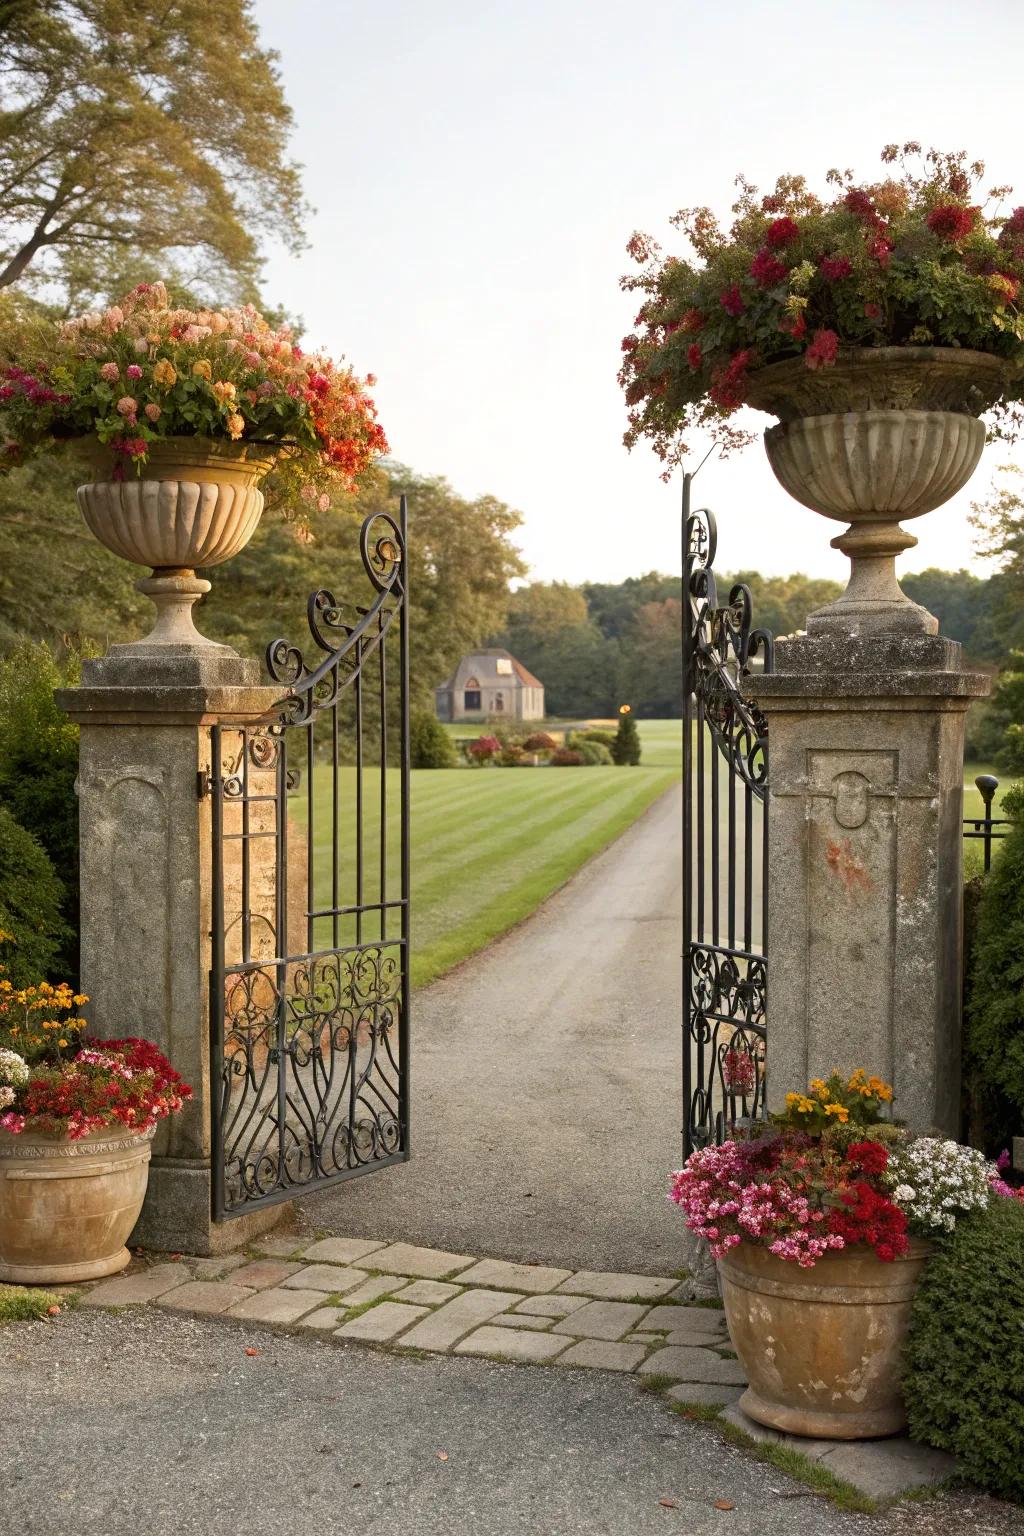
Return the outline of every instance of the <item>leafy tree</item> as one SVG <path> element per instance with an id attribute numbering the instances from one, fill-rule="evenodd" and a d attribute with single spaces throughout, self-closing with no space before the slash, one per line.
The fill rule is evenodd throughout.
<path id="1" fill-rule="evenodd" d="M 682 714 L 682 606 L 679 599 L 672 597 L 644 604 L 639 610 L 623 644 L 620 674 L 620 690 L 633 700 L 635 713 L 648 718 L 676 718 Z M 620 731 L 624 720 L 632 721 L 632 716 L 621 716 Z"/>
<path id="2" fill-rule="evenodd" d="M 615 741 L 611 750 L 613 761 L 620 766 L 633 766 L 639 764 L 641 756 L 641 744 L 633 713 L 628 705 L 620 706 L 618 728 Z"/>
<path id="3" fill-rule="evenodd" d="M 0 955 L 9 980 L 17 987 L 31 986 L 54 975 L 62 945 L 69 936 L 60 910 L 64 889 L 40 843 L 17 822 L 6 806 L 0 805 L 0 935 Z"/>
<path id="4" fill-rule="evenodd" d="M 808 614 L 839 597 L 843 589 L 841 584 L 825 578 L 813 578 L 800 573 L 784 576 L 765 577 L 756 571 L 742 570 L 731 576 L 718 577 L 719 601 L 725 604 L 731 586 L 739 581 L 751 589 L 753 620 L 754 627 L 766 629 L 774 636 L 779 637 L 792 634 L 805 628 Z"/>
<path id="5" fill-rule="evenodd" d="M 251 0 L 0 0 L 0 289 L 28 276 L 55 284 L 65 299 L 81 302 L 110 294 L 118 280 L 133 280 L 155 260 L 194 281 L 236 297 L 253 298 L 258 266 L 257 236 L 271 234 L 295 250 L 301 246 L 303 209 L 298 168 L 285 155 L 292 114 L 284 98 L 274 53 L 261 47 Z"/>
<path id="6" fill-rule="evenodd" d="M 589 617 L 607 638 L 622 639 L 634 623 L 638 611 L 647 604 L 673 599 L 681 602 L 682 584 L 680 576 L 649 572 L 639 577 L 627 578 L 622 583 L 612 584 L 584 583 L 581 589 L 586 600 Z"/>
<path id="7" fill-rule="evenodd" d="M 1024 788 L 1018 787 L 1005 794 L 1002 807 L 1004 815 L 1018 819 L 1002 845 L 981 896 L 972 948 L 972 965 L 966 1014 L 965 1055 L 974 1098 L 980 1106 L 990 1152 L 1002 1150 L 996 1143 L 1018 1132 L 1024 1110 Z"/>
<path id="8" fill-rule="evenodd" d="M 994 608 L 1000 601 L 998 582 L 978 576 L 967 570 L 950 571 L 929 568 L 922 572 L 901 577 L 901 585 L 907 596 L 927 609 L 939 620 L 940 634 L 962 644 L 967 655 L 975 661 L 1001 661 L 1005 652 L 1005 643 L 997 625 Z"/>

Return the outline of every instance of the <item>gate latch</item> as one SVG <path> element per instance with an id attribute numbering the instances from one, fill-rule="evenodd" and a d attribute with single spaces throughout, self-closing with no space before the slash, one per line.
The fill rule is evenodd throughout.
<path id="1" fill-rule="evenodd" d="M 197 798 L 201 800 L 209 796 L 211 792 L 211 776 L 209 770 L 205 769 L 200 769 L 197 774 Z"/>

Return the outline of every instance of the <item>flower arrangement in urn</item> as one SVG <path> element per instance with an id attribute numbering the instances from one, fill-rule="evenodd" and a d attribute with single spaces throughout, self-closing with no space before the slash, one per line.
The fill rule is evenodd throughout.
<path id="1" fill-rule="evenodd" d="M 145 1039 L 90 1040 L 78 1008 L 89 1000 L 65 984 L 16 988 L 0 973 L 0 1280 L 51 1282 L 89 1278 L 117 1271 L 129 1261 L 125 1241 L 139 1214 L 146 1189 L 151 1141 L 157 1122 L 181 1109 L 192 1092 L 158 1049 Z"/>
<path id="2" fill-rule="evenodd" d="M 730 1334 L 751 1383 L 740 1404 L 753 1419 L 798 1434 L 856 1438 L 897 1432 L 905 1421 L 899 1390 L 900 1355 L 914 1289 L 933 1242 L 954 1229 L 957 1218 L 1016 1193 L 980 1152 L 941 1139 L 909 1136 L 890 1116 L 892 1089 L 880 1079 L 859 1071 L 813 1080 L 807 1092 L 789 1092 L 785 1111 L 721 1144 L 697 1149 L 672 1179 L 670 1199 L 680 1207 L 691 1230 L 707 1242 L 718 1262 Z"/>
<path id="3" fill-rule="evenodd" d="M 627 447 L 649 438 L 668 475 L 685 460 L 689 432 L 704 430 L 725 450 L 748 444 L 753 435 L 733 422 L 744 404 L 779 417 L 763 438 L 776 479 L 798 502 L 850 527 L 831 541 L 852 560 L 850 586 L 837 602 L 810 616 L 807 634 L 934 633 L 936 620 L 904 596 L 895 578 L 894 558 L 917 542 L 898 522 L 942 505 L 968 482 L 979 461 L 987 435 L 981 417 L 990 411 L 992 433 L 1013 440 L 1024 422 L 1024 207 L 1010 207 L 1005 185 L 980 194 L 984 163 L 908 144 L 886 146 L 882 178 L 861 184 L 847 171 L 828 172 L 829 193 L 819 197 L 800 175 L 783 175 L 765 197 L 740 177 L 732 227 L 726 232 L 708 208 L 683 209 L 673 221 L 688 236 L 692 258 L 665 257 L 651 238 L 635 233 L 627 248 L 642 270 L 623 279 L 624 288 L 644 294 L 633 332 L 624 338 L 620 378 L 628 408 Z"/>
<path id="4" fill-rule="evenodd" d="M 224 310 L 174 305 L 163 283 L 138 285 L 117 304 L 60 323 L 26 317 L 8 305 L 0 310 L 0 439 L 7 468 L 31 455 L 70 443 L 92 464 L 94 479 L 78 489 L 79 506 L 92 533 L 114 553 L 154 571 L 138 585 L 158 607 L 157 624 L 142 646 L 180 649 L 209 646 L 192 624 L 191 607 L 210 587 L 194 570 L 227 561 L 248 543 L 264 510 L 263 478 L 286 515 L 300 519 L 314 505 L 326 511 L 333 491 L 352 491 L 359 473 L 388 448 L 370 391 L 376 380 L 318 352 L 304 352 L 287 326 L 273 327 L 252 305 Z"/>

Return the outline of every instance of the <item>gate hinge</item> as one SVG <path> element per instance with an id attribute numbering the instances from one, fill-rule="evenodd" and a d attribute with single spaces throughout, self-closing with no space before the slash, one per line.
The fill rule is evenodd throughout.
<path id="1" fill-rule="evenodd" d="M 201 800 L 210 795 L 211 791 L 211 776 L 209 770 L 202 769 L 197 772 L 197 798 Z"/>

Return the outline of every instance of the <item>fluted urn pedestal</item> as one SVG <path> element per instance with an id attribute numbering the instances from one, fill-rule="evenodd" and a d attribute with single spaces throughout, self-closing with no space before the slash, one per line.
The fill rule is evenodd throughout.
<path id="1" fill-rule="evenodd" d="M 770 366 L 751 376 L 750 403 L 781 418 L 764 436 L 768 458 L 779 481 L 800 503 L 848 526 L 831 542 L 851 558 L 850 585 L 837 601 L 809 616 L 805 633 L 776 642 L 774 671 L 750 679 L 750 689 L 768 722 L 770 859 L 768 871 L 768 1107 L 783 1108 L 785 1093 L 831 1071 L 859 1067 L 894 1084 L 898 1113 L 917 1131 L 959 1132 L 962 929 L 962 799 L 964 720 L 970 702 L 988 691 L 988 679 L 965 670 L 959 644 L 940 638 L 935 618 L 906 597 L 895 578 L 895 557 L 917 542 L 900 524 L 940 506 L 966 484 L 978 463 L 986 436 L 980 416 L 1006 384 L 1005 363 L 994 357 L 956 349 L 888 348 L 841 353 L 835 368 L 810 371 L 801 358 Z"/>
<path id="2" fill-rule="evenodd" d="M 194 627 L 192 606 L 210 590 L 210 582 L 196 576 L 196 568 L 211 567 L 230 559 L 248 544 L 263 514 L 264 496 L 257 483 L 273 468 L 274 454 L 264 445 L 212 441 L 195 438 L 152 443 L 140 474 L 130 462 L 117 464 L 112 451 L 95 444 L 89 453 L 101 477 L 78 488 L 78 501 L 84 520 L 95 537 L 114 553 L 131 562 L 151 568 L 151 575 L 135 584 L 157 607 L 156 623 L 150 633 L 130 647 L 113 646 L 111 654 L 142 653 L 146 655 L 216 647 Z"/>

